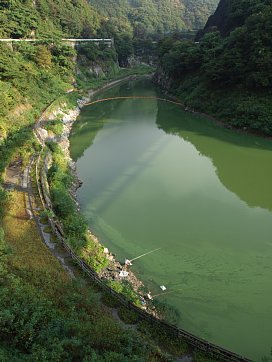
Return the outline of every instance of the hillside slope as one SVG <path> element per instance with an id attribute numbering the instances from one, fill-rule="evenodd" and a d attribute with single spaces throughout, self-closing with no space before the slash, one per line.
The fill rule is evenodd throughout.
<path id="1" fill-rule="evenodd" d="M 220 31 L 222 36 L 227 36 L 236 28 L 244 25 L 247 19 L 254 14 L 257 14 L 263 12 L 265 6 L 271 5 L 271 1 L 267 0 L 239 1 L 221 0 L 214 14 L 210 16 L 204 28 L 204 33 L 217 29 L 216 30 Z"/>
<path id="2" fill-rule="evenodd" d="M 166 88 L 170 89 L 184 99 L 186 104 L 193 108 L 215 115 L 232 126 L 248 128 L 272 135 L 272 109 L 271 105 L 272 65 L 272 6 L 270 1 L 252 0 L 221 0 L 215 15 L 209 19 L 206 28 L 207 34 L 201 38 L 199 43 L 177 41 L 173 38 L 164 40 L 160 45 L 160 65 L 157 75 L 157 81 Z"/>
<path id="3" fill-rule="evenodd" d="M 57 1 L 49 0 L 48 1 L 42 0 L 8 0 L 0 2 L 0 36 L 16 38 L 27 37 L 35 34 L 40 37 L 47 37 L 51 38 L 62 33 L 62 34 L 74 36 L 89 35 L 94 34 L 98 28 L 100 23 L 100 18 L 96 11 L 89 6 L 87 0 L 76 0 L 78 1 L 66 0 Z"/>
<path id="4" fill-rule="evenodd" d="M 110 22 L 115 29 L 120 31 L 123 29 L 137 34 L 144 33 L 151 33 L 158 32 L 162 33 L 185 29 L 190 30 L 203 27 L 209 15 L 213 13 L 219 0 L 116 0 L 89 0 L 91 5 L 99 11 L 104 16 L 104 20 Z"/>

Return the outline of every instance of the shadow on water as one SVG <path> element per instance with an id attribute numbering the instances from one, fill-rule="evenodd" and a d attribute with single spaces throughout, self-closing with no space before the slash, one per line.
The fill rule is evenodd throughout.
<path id="1" fill-rule="evenodd" d="M 104 125 L 115 111 L 117 111 L 121 104 L 125 101 L 121 99 L 117 99 L 109 102 L 105 102 L 84 107 L 81 111 L 78 121 L 73 126 L 71 134 L 71 155 L 74 161 L 77 161 L 92 144 L 97 134 L 104 126 Z M 154 97 L 159 96 L 158 90 L 156 90 L 151 82 L 147 80 L 140 80 L 136 81 L 131 81 L 118 85 L 103 92 L 102 95 L 98 94 L 92 99 L 95 100 L 102 98 L 106 98 L 123 96 L 152 96 Z M 138 100 L 134 106 L 134 107 L 138 105 Z M 155 102 L 151 100 L 147 102 Z M 141 107 L 144 105 L 141 102 Z"/>
<path id="2" fill-rule="evenodd" d="M 212 162 L 216 169 L 217 174 L 222 184 L 229 190 L 234 193 L 251 207 L 261 207 L 270 210 L 272 209 L 272 195 L 271 191 L 272 173 L 270 165 L 272 158 L 272 145 L 271 141 L 254 136 L 242 134 L 234 131 L 228 130 L 215 124 L 211 121 L 197 115 L 193 115 L 178 108 L 170 104 L 159 102 L 158 106 L 157 123 L 158 127 L 168 134 L 176 135 L 193 144 L 200 154 L 209 158 Z M 171 111 L 171 117 L 168 116 Z"/>
<path id="3" fill-rule="evenodd" d="M 194 145 L 201 155 L 208 157 L 216 168 L 218 177 L 223 185 L 251 207 L 260 207 L 270 210 L 272 209 L 272 196 L 271 190 L 272 170 L 268 166 L 271 162 L 272 145 L 271 141 L 225 129 L 202 116 L 192 114 L 184 111 L 176 105 L 157 101 L 157 126 L 166 133 L 178 136 Z M 76 162 L 93 143 L 98 133 L 105 125 L 110 117 L 124 104 L 124 100 L 115 100 L 85 107 L 82 111 L 78 122 L 74 125 L 71 136 L 72 141 L 71 148 L 72 157 Z M 161 96 L 161 94 L 148 79 L 139 81 L 131 81 L 103 92 L 103 97 L 134 96 Z M 141 106 L 155 101 L 148 101 L 140 102 L 134 101 L 133 107 L 137 108 L 138 114 Z M 132 176 L 136 174 L 137 166 L 134 170 Z M 102 98 L 98 93 L 96 99 Z M 150 111 L 154 111 L 154 107 L 150 107 Z M 128 103 L 129 108 L 133 103 Z M 123 166 L 123 170 L 128 169 Z M 128 176 L 125 181 L 128 182 Z"/>
<path id="4" fill-rule="evenodd" d="M 272 177 L 272 171 L 268 166 L 271 162 L 272 142 L 255 136 L 246 135 L 220 127 L 204 117 L 185 112 L 175 105 L 158 101 L 157 105 L 158 109 L 156 122 L 158 127 L 168 134 L 176 135 L 193 144 L 202 155 L 209 157 L 216 169 L 219 178 L 223 185 L 251 207 L 260 207 L 270 210 L 272 209 L 272 195 L 270 188 Z M 124 102 L 123 100 L 116 100 L 86 107 L 82 110 L 79 120 L 73 127 L 71 153 L 73 159 L 77 161 L 92 144 L 97 134 L 104 126 L 110 115 L 117 111 Z M 115 96 L 162 96 L 149 80 L 131 81 L 103 92 L 103 98 Z M 96 99 L 102 98 L 98 93 Z M 148 103 L 153 101 L 145 101 Z M 134 106 L 140 105 L 136 103 Z"/>
<path id="5" fill-rule="evenodd" d="M 107 102 L 103 103 L 103 108 L 100 104 L 84 107 L 81 111 L 80 118 L 73 126 L 70 138 L 72 139 L 71 146 L 71 156 L 75 162 L 84 154 L 85 150 L 89 148 L 92 145 L 97 134 L 103 127 L 107 119 L 108 115 L 112 113 L 115 109 L 119 107 L 121 100 L 117 100 L 114 102 Z M 92 112 L 90 112 L 90 107 L 92 107 Z"/>
<path id="6" fill-rule="evenodd" d="M 93 114 L 95 113 L 95 119 L 90 121 L 87 110 L 86 114 L 89 121 L 84 122 L 84 113 L 82 114 L 81 121 L 76 126 L 72 135 L 72 155 L 74 159 L 80 158 L 89 147 L 93 143 L 98 131 L 103 127 L 109 132 L 108 139 L 108 144 L 113 152 L 106 152 L 100 161 L 104 166 L 102 173 L 92 180 L 92 188 L 95 196 L 92 197 L 92 203 L 95 207 L 96 211 L 101 211 L 115 200 L 126 187 L 130 184 L 132 180 L 139 176 L 143 170 L 145 165 L 151 164 L 156 155 L 161 152 L 168 142 L 167 138 L 159 139 L 156 133 L 147 131 L 136 144 L 131 143 L 129 138 L 125 134 L 138 133 L 138 126 L 141 130 L 141 122 L 145 122 L 146 117 L 154 119 L 154 126 L 156 121 L 157 101 L 149 102 L 141 100 L 127 101 L 105 102 L 102 107 L 93 108 Z M 120 137 L 120 142 L 116 144 L 111 144 L 111 138 L 116 139 L 116 137 Z M 133 122 L 128 122 L 121 117 L 123 113 Z M 103 193 L 95 192 L 96 188 L 98 190 L 103 189 Z M 91 195 L 84 195 L 85 202 Z M 110 118 L 110 114 L 114 114 L 114 118 Z M 134 111 L 134 105 L 137 109 L 137 112 Z M 121 157 L 115 157 L 119 153 Z M 112 154 L 116 155 L 112 160 Z M 112 103 L 114 103 L 114 107 L 112 109 Z M 126 126 L 122 125 L 124 121 Z M 107 118 L 107 122 L 103 121 Z M 159 133 L 163 132 L 158 130 Z"/>
<path id="7" fill-rule="evenodd" d="M 104 190 L 103 195 L 97 191 L 97 197 L 92 198 L 92 203 L 95 207 L 96 211 L 102 211 L 104 207 L 112 203 L 122 190 L 126 188 L 136 176 L 137 178 L 143 169 L 143 165 L 151 163 L 154 158 L 166 146 L 167 140 L 159 140 L 154 132 L 148 133 L 142 136 L 140 141 L 136 144 L 131 144 L 128 136 L 128 144 L 124 141 L 126 137 L 126 132 L 121 131 L 120 148 L 122 143 L 123 149 L 118 150 L 118 145 L 110 145 L 111 139 L 117 137 L 120 132 L 118 125 L 123 129 L 122 124 L 124 121 L 128 126 L 127 131 L 129 135 L 134 132 L 137 133 L 137 123 L 141 128 L 141 122 L 145 122 L 146 118 L 155 120 L 152 128 L 156 127 L 157 101 L 137 99 L 133 100 L 117 100 L 92 105 L 84 107 L 80 115 L 79 121 L 74 124 L 71 135 L 71 156 L 75 161 L 79 160 L 95 141 L 99 131 L 103 128 L 110 130 L 108 139 L 108 143 L 114 150 L 113 154 L 120 153 L 120 157 L 112 159 L 112 154 L 107 152 L 101 160 L 105 167 L 102 176 L 94 180 L 88 180 L 92 185 L 95 194 L 96 187 Z M 123 96 L 135 96 L 139 95 L 156 97 L 157 94 L 151 82 L 144 81 L 134 81 L 123 84 L 103 92 L 103 98 Z M 84 198 L 86 202 L 92 196 L 84 194 Z M 134 160 L 132 165 L 131 159 Z M 100 98 L 99 95 L 95 98 Z"/>

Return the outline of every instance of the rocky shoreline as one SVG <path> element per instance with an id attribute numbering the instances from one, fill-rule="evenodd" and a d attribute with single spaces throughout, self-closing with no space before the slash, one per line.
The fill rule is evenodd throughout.
<path id="1" fill-rule="evenodd" d="M 70 144 L 69 137 L 74 123 L 78 117 L 82 108 L 91 100 L 94 95 L 103 90 L 111 87 L 124 81 L 132 80 L 137 78 L 137 76 L 130 76 L 125 78 L 108 83 L 98 89 L 89 91 L 87 96 L 77 100 L 77 105 L 72 109 L 67 109 L 67 104 L 63 103 L 57 108 L 44 116 L 40 121 L 36 130 L 43 142 L 49 141 L 56 142 L 60 147 L 68 161 L 71 172 L 73 176 L 73 182 L 70 189 L 70 194 L 76 204 L 78 212 L 80 212 L 80 206 L 77 199 L 76 192 L 83 185 L 77 174 L 76 164 L 72 159 L 70 155 Z M 109 265 L 99 273 L 100 280 L 121 282 L 125 280 L 130 283 L 131 286 L 134 291 L 139 297 L 142 309 L 159 318 L 159 316 L 152 302 L 152 297 L 150 293 L 143 292 L 144 286 L 142 281 L 140 281 L 130 269 L 128 265 L 121 264 L 108 249 L 104 247 L 104 253 L 109 262 Z M 56 119 L 61 119 L 63 125 L 63 129 L 61 135 L 50 135 L 44 127 L 47 121 L 55 120 Z M 103 247 L 97 237 L 93 234 L 91 230 L 87 231 L 92 240 Z"/>

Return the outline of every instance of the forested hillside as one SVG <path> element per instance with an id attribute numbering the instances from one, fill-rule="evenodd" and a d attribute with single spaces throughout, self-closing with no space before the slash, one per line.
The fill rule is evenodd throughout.
<path id="1" fill-rule="evenodd" d="M 270 1 L 256 0 L 221 0 L 218 9 L 213 17 L 211 17 L 206 28 L 207 33 L 202 37 L 198 43 L 177 40 L 173 38 L 169 38 L 162 41 L 159 48 L 160 66 L 157 73 L 157 81 L 166 88 L 173 91 L 183 99 L 186 104 L 195 109 L 216 115 L 229 124 L 236 127 L 250 128 L 272 135 L 272 108 L 271 104 L 272 68 L 272 6 Z"/>
<path id="2" fill-rule="evenodd" d="M 104 22 L 116 32 L 123 32 L 130 33 L 134 32 L 136 35 L 140 35 L 154 33 L 164 33 L 179 30 L 187 30 L 198 29 L 203 27 L 209 15 L 213 13 L 219 0 L 119 0 L 115 1 L 99 0 L 89 0 L 92 6 L 98 9 L 104 15 Z"/>
<path id="3" fill-rule="evenodd" d="M 90 7 L 86 0 L 79 0 L 75 1 L 69 0 L 56 1 L 52 0 L 28 0 L 24 1 L 18 0 L 6 0 L 0 2 L 0 37 L 7 37 L 18 38 L 32 36 L 36 35 L 40 37 L 47 37 L 52 38 L 58 35 L 69 35 L 77 37 L 84 35 L 89 36 L 94 34 L 99 27 L 100 19 L 96 11 Z"/>
<path id="4" fill-rule="evenodd" d="M 8 0 L 0 2 L 0 36 L 13 38 L 30 37 L 37 37 L 44 40 L 44 44 L 14 44 L 12 49 L 5 44 L 1 43 L 0 66 L 0 91 L 1 113 L 0 128 L 9 127 L 8 123 L 13 123 L 12 109 L 20 104 L 19 116 L 23 117 L 24 112 L 34 112 L 33 104 L 38 111 L 59 94 L 69 87 L 73 78 L 74 66 L 72 60 L 75 51 L 58 41 L 61 37 L 70 36 L 89 36 L 94 35 L 100 23 L 100 17 L 89 5 L 85 0 L 74 1 L 66 0 L 56 2 L 40 0 L 35 1 Z"/>
<path id="5" fill-rule="evenodd" d="M 269 0 L 260 1 L 256 0 L 252 1 L 237 1 L 221 0 L 214 14 L 210 16 L 205 26 L 204 31 L 210 31 L 214 29 L 219 30 L 222 35 L 225 36 L 230 34 L 230 32 L 236 28 L 244 25 L 246 20 L 251 16 L 255 14 L 261 13 L 266 10 L 263 8 L 267 5 L 271 5 L 271 1 Z"/>

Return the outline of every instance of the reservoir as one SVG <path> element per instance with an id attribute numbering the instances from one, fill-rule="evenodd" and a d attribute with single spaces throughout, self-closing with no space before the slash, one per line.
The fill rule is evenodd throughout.
<path id="1" fill-rule="evenodd" d="M 161 249 L 133 262 L 132 269 L 154 295 L 162 293 L 160 286 L 165 284 L 168 294 L 157 296 L 156 301 L 167 304 L 169 311 L 169 321 L 205 339 L 256 361 L 261 361 L 263 356 L 269 356 L 272 345 L 272 145 L 271 141 L 225 129 L 202 116 L 186 112 L 178 105 L 154 99 L 130 98 L 109 100 L 84 107 L 72 130 L 71 139 L 71 155 L 77 163 L 78 176 L 84 183 L 77 193 L 82 212 L 87 219 L 90 227 L 102 243 L 112 251 L 118 260 L 131 259 L 154 249 Z M 148 79 L 124 83 L 97 95 L 97 99 L 120 97 L 163 97 Z"/>

